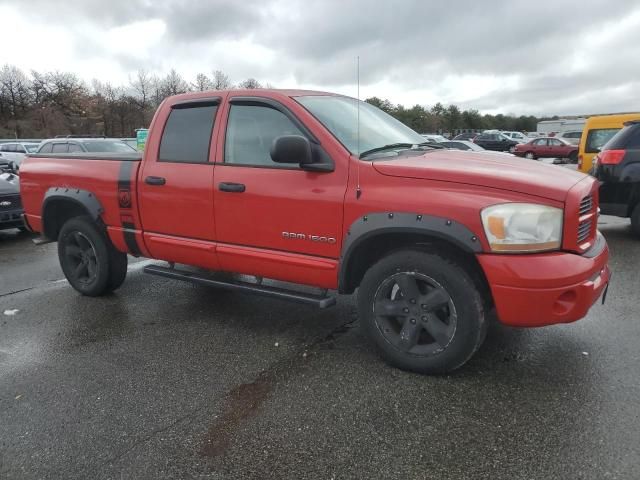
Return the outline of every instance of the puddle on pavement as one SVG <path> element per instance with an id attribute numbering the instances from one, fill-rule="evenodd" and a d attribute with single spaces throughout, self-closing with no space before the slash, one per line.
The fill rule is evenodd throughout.
<path id="1" fill-rule="evenodd" d="M 254 382 L 237 386 L 228 394 L 224 414 L 210 427 L 201 450 L 202 455 L 210 457 L 218 457 L 224 454 L 230 445 L 233 436 L 238 426 L 255 416 L 272 390 L 275 376 L 272 371 L 263 371 Z"/>

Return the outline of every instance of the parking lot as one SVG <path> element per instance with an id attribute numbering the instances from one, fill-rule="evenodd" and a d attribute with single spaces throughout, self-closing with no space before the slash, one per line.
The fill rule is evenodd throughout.
<path id="1" fill-rule="evenodd" d="M 130 263 L 127 283 L 115 294 L 101 298 L 83 298 L 66 284 L 57 264 L 56 244 L 34 246 L 29 235 L 11 231 L 0 233 L 0 478 L 475 478 L 634 478 L 640 466 L 640 422 L 637 411 L 640 360 L 637 294 L 640 284 L 637 270 L 640 242 L 632 238 L 627 221 L 603 216 L 600 226 L 611 246 L 614 277 L 605 306 L 595 306 L 587 318 L 575 324 L 523 331 L 493 325 L 479 354 L 453 376 L 429 377 L 406 373 L 385 365 L 359 333 L 353 298 L 341 297 L 336 308 L 323 311 L 267 299 L 215 290 L 143 275 L 140 263 Z"/>

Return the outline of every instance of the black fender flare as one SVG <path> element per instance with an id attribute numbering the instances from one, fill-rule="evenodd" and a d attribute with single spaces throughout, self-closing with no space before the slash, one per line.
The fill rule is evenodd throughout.
<path id="1" fill-rule="evenodd" d="M 340 261 L 338 283 L 340 292 L 346 292 L 350 290 L 348 283 L 349 265 L 358 249 L 364 242 L 376 236 L 391 233 L 421 234 L 440 239 L 452 244 L 465 251 L 472 254 L 483 252 L 482 246 L 477 234 L 464 225 L 449 218 L 417 213 L 384 213 L 376 212 L 362 216 L 352 223 L 347 232 L 343 246 Z"/>
<path id="2" fill-rule="evenodd" d="M 87 213 L 94 221 L 98 220 L 104 211 L 100 202 L 93 193 L 85 190 L 65 187 L 51 187 L 45 193 L 42 206 L 42 218 L 43 232 L 47 233 L 47 208 L 54 202 L 60 200 L 69 201 L 84 209 Z"/>

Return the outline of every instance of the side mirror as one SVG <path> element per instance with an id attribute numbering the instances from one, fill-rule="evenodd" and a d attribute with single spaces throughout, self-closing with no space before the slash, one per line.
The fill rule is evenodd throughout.
<path id="1" fill-rule="evenodd" d="M 334 170 L 334 165 L 330 158 L 321 149 L 317 150 L 314 156 L 314 149 L 307 138 L 299 135 L 286 135 L 275 138 L 271 147 L 270 154 L 273 161 L 277 163 L 292 164 L 298 164 L 302 170 L 321 172 L 330 172 Z"/>
<path id="2" fill-rule="evenodd" d="M 270 153 L 272 160 L 277 163 L 296 164 L 303 165 L 313 163 L 311 145 L 308 139 L 302 136 L 296 135 L 284 135 L 276 138 L 273 142 Z"/>

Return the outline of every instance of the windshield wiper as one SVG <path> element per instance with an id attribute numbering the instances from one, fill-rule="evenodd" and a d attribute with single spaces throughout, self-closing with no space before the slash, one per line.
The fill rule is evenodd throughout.
<path id="1" fill-rule="evenodd" d="M 363 158 L 371 154 L 388 150 L 400 148 L 410 148 L 417 144 L 405 143 L 394 143 L 370 149 L 363 152 L 359 155 L 359 158 Z"/>

